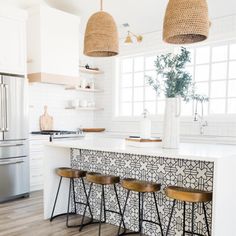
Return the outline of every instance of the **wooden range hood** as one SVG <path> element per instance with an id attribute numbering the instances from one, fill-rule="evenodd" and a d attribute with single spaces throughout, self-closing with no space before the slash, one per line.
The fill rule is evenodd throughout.
<path id="1" fill-rule="evenodd" d="M 40 73 L 32 73 L 27 76 L 30 83 L 35 82 L 45 83 L 54 84 L 67 85 L 71 85 L 78 84 L 78 82 L 79 78 L 77 77 L 62 75 L 46 73 L 38 72 Z"/>

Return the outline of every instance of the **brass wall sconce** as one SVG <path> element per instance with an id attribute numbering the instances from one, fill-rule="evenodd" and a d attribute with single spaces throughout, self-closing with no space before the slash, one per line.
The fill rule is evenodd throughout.
<path id="1" fill-rule="evenodd" d="M 143 40 L 143 36 L 141 35 L 137 35 L 133 33 L 130 31 L 128 31 L 127 37 L 126 37 L 124 42 L 127 44 L 129 44 L 133 43 L 132 37 L 136 38 L 136 42 L 139 43 L 141 43 Z"/>

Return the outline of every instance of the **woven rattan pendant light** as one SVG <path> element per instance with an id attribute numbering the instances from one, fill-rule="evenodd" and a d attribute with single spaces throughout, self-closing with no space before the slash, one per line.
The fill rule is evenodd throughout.
<path id="1" fill-rule="evenodd" d="M 163 29 L 163 40 L 168 43 L 175 44 L 188 44 L 202 41 L 208 38 L 209 29 L 209 25 L 208 8 L 206 0 L 169 0 L 165 15 Z"/>
<path id="2" fill-rule="evenodd" d="M 116 24 L 112 16 L 108 13 L 103 11 L 103 1 L 101 0 L 101 10 L 98 12 L 92 15 L 88 21 L 85 33 L 84 42 L 84 54 L 88 56 L 95 57 L 108 57 L 117 55 L 119 52 L 119 43 L 118 32 Z"/>

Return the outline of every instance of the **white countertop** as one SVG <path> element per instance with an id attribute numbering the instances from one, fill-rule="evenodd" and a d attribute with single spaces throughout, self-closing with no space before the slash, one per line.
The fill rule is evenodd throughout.
<path id="1" fill-rule="evenodd" d="M 177 158 L 184 159 L 197 160 L 214 161 L 221 158 L 230 157 L 236 157 L 236 145 L 207 144 L 193 143 L 181 143 L 179 149 L 164 149 L 160 146 L 161 147 L 153 147 L 145 148 L 128 146 L 124 139 L 107 138 L 91 137 L 88 137 L 75 140 L 55 140 L 52 142 L 46 142 L 45 145 L 54 147 L 71 148 L 84 149 L 102 151 L 123 153 L 139 155 L 156 156 L 160 157 Z"/>

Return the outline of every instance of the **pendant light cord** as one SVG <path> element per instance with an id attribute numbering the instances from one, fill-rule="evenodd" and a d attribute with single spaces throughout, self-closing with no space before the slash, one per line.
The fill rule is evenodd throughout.
<path id="1" fill-rule="evenodd" d="M 100 0 L 100 8 L 102 12 L 103 10 L 103 0 Z"/>

